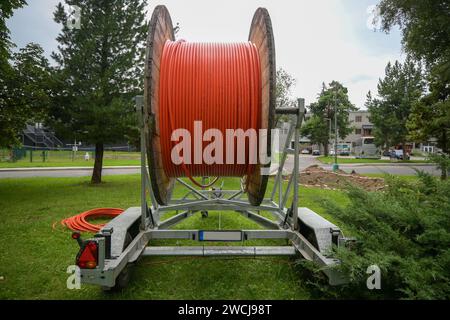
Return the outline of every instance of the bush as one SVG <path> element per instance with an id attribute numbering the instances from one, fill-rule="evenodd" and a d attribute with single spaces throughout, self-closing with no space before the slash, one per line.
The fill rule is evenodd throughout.
<path id="1" fill-rule="evenodd" d="M 336 203 L 325 201 L 327 211 L 341 221 L 358 240 L 357 245 L 351 250 L 343 248 L 335 249 L 335 253 L 341 261 L 339 269 L 349 275 L 349 284 L 339 287 L 333 287 L 321 284 L 315 286 L 322 296 L 348 298 L 420 299 L 450 299 L 450 181 L 442 181 L 420 172 L 418 182 L 408 182 L 387 176 L 388 188 L 382 192 L 367 192 L 351 186 L 347 190 L 351 205 L 344 208 Z M 381 290 L 368 290 L 366 286 L 367 268 L 371 265 L 378 265 L 381 271 Z"/>
<path id="2" fill-rule="evenodd" d="M 450 155 L 444 153 L 440 153 L 438 154 L 432 154 L 428 155 L 428 160 L 431 162 L 436 164 L 436 168 L 441 171 L 441 179 L 447 179 L 448 173 L 449 171 L 450 173 Z"/>

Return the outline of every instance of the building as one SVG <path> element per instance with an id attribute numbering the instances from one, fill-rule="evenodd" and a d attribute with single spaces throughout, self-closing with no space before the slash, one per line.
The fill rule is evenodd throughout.
<path id="1" fill-rule="evenodd" d="M 357 110 L 349 113 L 349 118 L 350 126 L 353 128 L 351 133 L 343 139 L 339 138 L 337 143 L 340 145 L 347 145 L 352 151 L 352 146 L 355 141 L 362 137 L 372 136 L 373 132 L 373 124 L 370 122 L 369 117 L 370 113 L 365 110 Z M 323 153 L 323 147 L 321 146 L 311 144 L 308 138 L 304 137 L 300 137 L 301 147 L 305 148 L 314 149 L 319 149 Z M 311 117 L 312 113 L 307 113 L 306 116 L 305 122 Z M 330 151 L 334 145 L 334 141 L 330 141 Z M 293 141 L 291 141 L 291 146 L 293 146 Z"/>
<path id="2" fill-rule="evenodd" d="M 363 137 L 373 136 L 373 131 L 374 125 L 369 121 L 370 113 L 366 110 L 357 110 L 349 113 L 349 121 L 353 131 L 343 139 L 339 138 L 338 141 L 338 149 L 342 148 L 344 149 L 349 148 L 351 153 L 353 150 L 353 143 Z M 432 138 L 417 144 L 413 142 L 405 144 L 407 149 L 418 150 L 424 153 L 435 153 L 443 150 L 437 147 L 437 139 Z M 300 148 L 302 149 L 306 148 L 312 150 L 317 149 L 324 153 L 323 147 L 315 144 L 311 144 L 310 140 L 306 137 L 300 137 Z M 287 133 L 289 126 L 286 124 L 282 124 L 283 132 Z M 333 150 L 334 146 L 334 140 L 330 138 L 330 143 L 329 150 Z M 307 113 L 305 117 L 305 123 L 312 115 L 311 113 Z M 291 148 L 295 147 L 293 139 L 291 141 Z M 331 137 L 334 137 L 334 133 L 331 133 Z"/>
<path id="3" fill-rule="evenodd" d="M 344 139 L 340 139 L 337 141 L 341 144 L 343 143 L 351 145 L 360 138 L 363 137 L 372 136 L 373 129 L 373 125 L 369 119 L 370 112 L 363 110 L 356 111 L 350 112 L 349 116 L 349 120 L 351 127 L 353 127 L 352 133 L 351 133 Z"/>
<path id="4" fill-rule="evenodd" d="M 421 152 L 426 153 L 431 153 L 442 152 L 442 149 L 438 148 L 437 144 L 437 139 L 435 138 L 431 138 L 427 141 L 423 142 L 418 145 L 418 148 Z M 417 147 L 415 144 L 414 147 Z"/>

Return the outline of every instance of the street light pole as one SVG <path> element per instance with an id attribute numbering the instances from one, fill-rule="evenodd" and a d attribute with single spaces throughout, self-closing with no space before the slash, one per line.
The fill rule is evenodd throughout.
<path id="1" fill-rule="evenodd" d="M 330 152 L 329 148 L 331 144 L 330 141 L 332 136 L 331 133 L 331 123 L 332 119 L 330 118 L 325 118 L 326 122 L 327 120 L 328 130 L 328 138 L 327 142 L 328 144 L 327 148 Z M 329 152 L 328 155 L 326 156 L 329 156 Z"/>

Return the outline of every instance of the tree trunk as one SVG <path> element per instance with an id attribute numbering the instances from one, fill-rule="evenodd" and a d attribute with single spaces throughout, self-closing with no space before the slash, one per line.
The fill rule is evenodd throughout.
<path id="1" fill-rule="evenodd" d="M 325 156 L 329 156 L 329 146 L 328 142 L 323 144 L 324 150 L 324 154 Z"/>
<path id="2" fill-rule="evenodd" d="M 103 143 L 96 143 L 95 148 L 95 160 L 93 172 L 91 180 L 92 185 L 93 184 L 97 184 L 101 183 L 103 159 L 104 147 Z"/>

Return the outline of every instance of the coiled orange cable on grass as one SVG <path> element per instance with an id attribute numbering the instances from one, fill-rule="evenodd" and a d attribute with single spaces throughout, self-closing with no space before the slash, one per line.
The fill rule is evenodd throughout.
<path id="1" fill-rule="evenodd" d="M 106 217 L 113 218 L 121 214 L 125 210 L 118 208 L 98 208 L 89 210 L 68 218 L 61 220 L 60 223 L 73 231 L 88 232 L 97 232 L 106 224 L 94 224 L 88 221 L 88 219 L 93 219 Z"/>
<path id="2" fill-rule="evenodd" d="M 262 97 L 260 61 L 258 50 L 252 42 L 234 43 L 190 43 L 182 40 L 178 41 L 167 40 L 164 45 L 161 61 L 159 84 L 159 124 L 163 169 L 168 177 L 189 177 L 194 184 L 204 187 L 194 180 L 192 176 L 211 176 L 222 177 L 229 176 L 240 177 L 251 174 L 256 166 L 249 163 L 249 143 L 246 143 L 246 160 L 244 164 L 237 164 L 237 149 L 235 143 L 233 164 L 227 164 L 226 135 L 226 129 L 255 129 L 257 134 L 260 128 L 261 118 L 261 105 Z M 203 158 L 201 164 L 194 164 L 195 139 L 202 139 L 202 137 L 194 137 L 194 121 L 202 120 L 202 132 L 212 128 L 218 129 L 222 133 L 223 141 L 223 164 L 208 165 L 204 163 Z M 174 164 L 171 158 L 172 149 L 178 143 L 171 140 L 172 132 L 178 128 L 187 129 L 191 135 L 191 162 L 187 163 L 183 158 L 181 165 Z M 205 148 L 211 142 L 202 142 L 201 151 Z"/>

